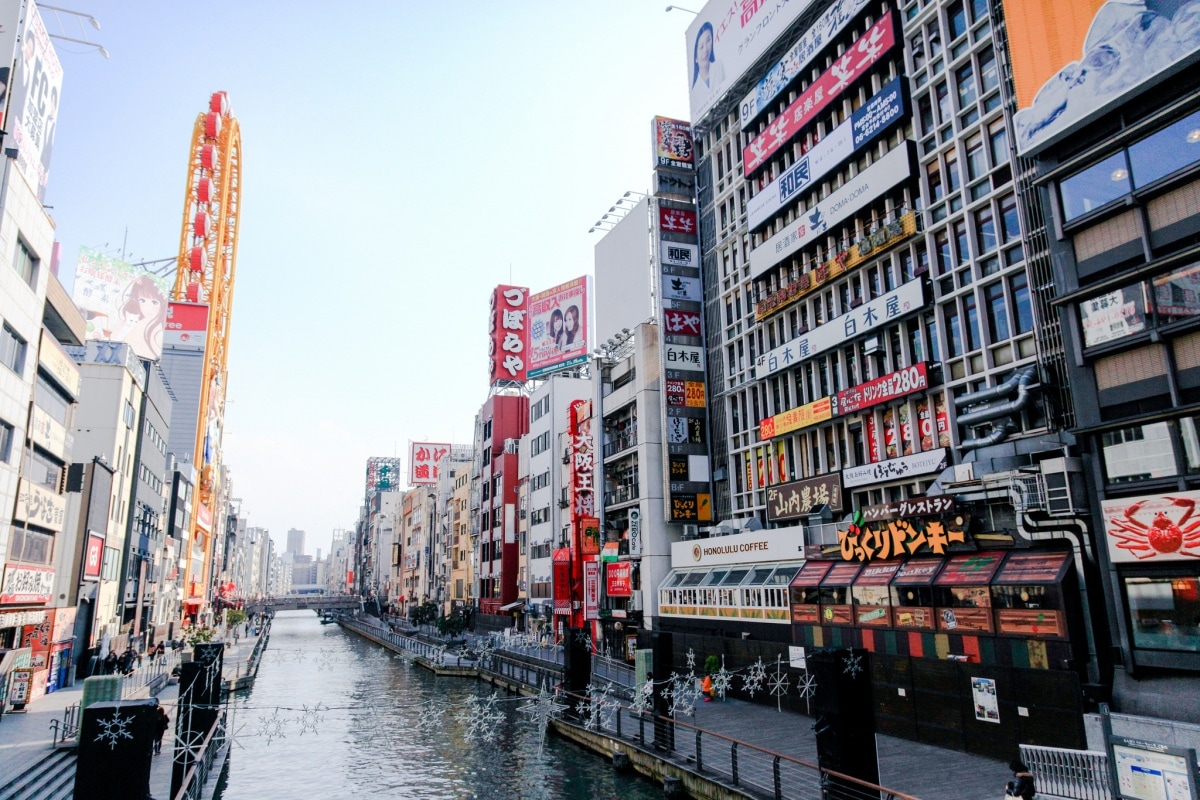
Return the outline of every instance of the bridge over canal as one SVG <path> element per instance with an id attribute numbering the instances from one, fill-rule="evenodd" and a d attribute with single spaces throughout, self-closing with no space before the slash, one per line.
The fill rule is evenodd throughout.
<path id="1" fill-rule="evenodd" d="M 361 608 L 360 598 L 355 595 L 288 595 L 262 598 L 246 602 L 244 609 L 248 614 L 263 613 L 272 614 L 279 611 L 309 609 L 319 612 L 331 610 L 357 610 Z"/>

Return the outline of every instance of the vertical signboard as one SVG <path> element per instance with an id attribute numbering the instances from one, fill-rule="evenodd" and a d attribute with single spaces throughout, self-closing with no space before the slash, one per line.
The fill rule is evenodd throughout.
<path id="1" fill-rule="evenodd" d="M 654 167 L 674 167 L 687 170 L 694 170 L 694 149 L 693 136 L 690 124 L 686 122 L 659 116 L 655 116 L 653 122 L 653 132 L 655 140 L 655 152 Z"/>
<path id="2" fill-rule="evenodd" d="M 527 377 L 532 378 L 580 365 L 587 361 L 589 351 L 588 336 L 590 323 L 588 311 L 590 280 L 586 275 L 531 296 L 528 305 L 528 344 L 526 362 Z"/>
<path id="3" fill-rule="evenodd" d="M 410 457 L 409 484 L 413 486 L 424 485 L 434 485 L 439 481 L 438 465 L 442 458 L 450 453 L 451 445 L 447 443 L 410 442 Z"/>
<path id="4" fill-rule="evenodd" d="M 40 199 L 44 201 L 62 86 L 63 70 L 46 29 L 34 3 L 28 2 L 21 44 L 17 53 L 11 103 L 4 122 L 12 138 L 4 147 L 17 150 L 16 165 Z"/>
<path id="5" fill-rule="evenodd" d="M 661 368 L 664 382 L 663 423 L 665 520 L 669 522 L 695 523 L 712 520 L 707 412 L 706 363 L 698 234 L 694 204 L 655 196 L 656 213 L 652 214 L 655 270 L 659 303 L 658 316 Z"/>
<path id="6" fill-rule="evenodd" d="M 494 289 L 491 300 L 489 365 L 490 383 L 513 382 L 524 383 L 527 377 L 527 352 L 529 343 L 527 313 L 528 288 L 501 285 Z"/>

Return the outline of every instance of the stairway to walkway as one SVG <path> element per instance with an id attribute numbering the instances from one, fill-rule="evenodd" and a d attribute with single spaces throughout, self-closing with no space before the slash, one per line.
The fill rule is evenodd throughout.
<path id="1" fill-rule="evenodd" d="M 48 752 L 28 769 L 0 786 L 0 800 L 70 800 L 73 794 L 77 754 L 73 747 L 60 747 Z"/>

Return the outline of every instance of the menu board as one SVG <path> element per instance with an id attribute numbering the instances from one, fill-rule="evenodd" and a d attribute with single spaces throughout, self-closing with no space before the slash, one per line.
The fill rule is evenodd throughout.
<path id="1" fill-rule="evenodd" d="M 829 571 L 834 562 L 828 561 L 808 561 L 792 581 L 790 585 L 794 587 L 815 587 L 820 585 L 821 581 Z"/>
<path id="2" fill-rule="evenodd" d="M 855 582 L 854 586 L 884 586 L 888 585 L 904 563 L 897 561 L 892 563 L 884 562 L 872 563 L 865 566 Z"/>
<path id="3" fill-rule="evenodd" d="M 1002 585 L 1046 584 L 1059 582 L 1070 553 L 1060 551 L 1047 553 L 1031 552 L 1019 552 L 1010 554 L 995 582 Z"/>
<path id="4" fill-rule="evenodd" d="M 943 608 L 938 610 L 938 628 L 943 631 L 958 633 L 967 633 L 988 632 L 992 631 L 991 616 L 990 608 Z"/>
<path id="5" fill-rule="evenodd" d="M 922 630 L 933 630 L 933 609 L 925 607 L 896 607 L 893 612 L 894 618 L 894 628 L 908 628 Z"/>
<path id="6" fill-rule="evenodd" d="M 905 562 L 898 572 L 893 582 L 893 586 L 927 586 L 932 584 L 945 560 L 938 558 L 928 558 L 926 559 L 914 559 Z"/>
<path id="7" fill-rule="evenodd" d="M 980 552 L 982 553 L 964 554 L 951 557 L 934 583 L 938 586 L 969 585 L 987 585 L 999 566 L 1005 553 L 999 552 Z"/>
<path id="8" fill-rule="evenodd" d="M 834 587 L 851 586 L 859 572 L 862 565 L 858 563 L 837 563 L 830 571 L 821 585 L 824 587 Z"/>

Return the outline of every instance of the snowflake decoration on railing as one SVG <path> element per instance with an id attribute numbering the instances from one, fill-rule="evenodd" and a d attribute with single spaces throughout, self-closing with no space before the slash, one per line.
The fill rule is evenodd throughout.
<path id="1" fill-rule="evenodd" d="M 418 716 L 416 728 L 423 733 L 432 733 L 438 729 L 446 710 L 446 705 L 436 700 L 432 699 L 421 705 L 421 710 Z"/>
<path id="2" fill-rule="evenodd" d="M 687 716 L 693 716 L 695 712 L 695 704 L 699 698 L 699 692 L 696 686 L 696 681 L 693 674 L 680 675 L 673 673 L 671 679 L 670 694 L 669 715 L 674 716 L 680 715 Z"/>
<path id="3" fill-rule="evenodd" d="M 630 711 L 635 714 L 648 714 L 652 712 L 654 707 L 654 685 L 652 681 L 648 680 L 643 685 L 641 691 L 637 692 L 629 708 Z"/>
<path id="4" fill-rule="evenodd" d="M 431 655 L 431 663 L 440 666 L 444 665 L 444 656 L 447 648 L 444 646 L 439 646 L 434 649 Z"/>
<path id="5" fill-rule="evenodd" d="M 322 713 L 329 709 L 319 702 L 314 707 L 310 708 L 307 704 L 303 705 L 301 715 L 299 719 L 300 731 L 300 735 L 303 736 L 305 732 L 310 731 L 317 735 L 318 731 L 318 727 L 323 720 Z"/>
<path id="6" fill-rule="evenodd" d="M 731 688 L 732 674 L 726 669 L 724 661 L 724 656 L 722 656 L 721 666 L 719 670 L 712 675 L 713 694 L 724 700 L 726 697 L 727 691 Z"/>
<path id="7" fill-rule="evenodd" d="M 496 651 L 494 640 L 488 638 L 479 649 L 477 657 L 477 663 L 482 667 L 489 667 Z"/>
<path id="8" fill-rule="evenodd" d="M 576 630 L 574 634 L 576 643 L 577 645 L 582 646 L 591 647 L 592 641 L 590 633 L 585 628 L 581 628 Z"/>
<path id="9" fill-rule="evenodd" d="M 696 657 L 693 649 L 689 648 L 686 655 L 686 664 L 688 673 L 695 675 Z"/>
<path id="10" fill-rule="evenodd" d="M 790 683 L 788 676 L 782 669 L 781 657 L 777 655 L 776 669 L 770 679 L 769 688 L 771 695 L 777 697 L 777 708 L 781 712 L 781 697 L 787 693 Z"/>
<path id="11" fill-rule="evenodd" d="M 600 730 L 612 724 L 614 711 L 619 705 L 611 696 L 612 685 L 606 682 L 602 687 L 590 683 L 586 688 L 587 699 L 577 703 L 576 710 L 582 718 L 586 716 L 585 728 L 592 730 Z"/>
<path id="12" fill-rule="evenodd" d="M 815 695 L 817 688 L 816 678 L 807 672 L 798 681 L 797 686 L 798 692 L 801 697 L 806 700 L 811 700 Z"/>
<path id="13" fill-rule="evenodd" d="M 189 765 L 195 762 L 199 757 L 207 733 L 202 731 L 185 730 L 181 733 L 177 733 L 174 737 L 175 745 L 173 759 L 174 763 Z"/>
<path id="14" fill-rule="evenodd" d="M 545 681 L 543 681 L 538 695 L 523 702 L 518 708 L 519 712 L 527 715 L 539 736 L 539 744 L 538 755 L 542 755 L 550 719 L 559 715 L 569 707 L 563 703 L 552 693 L 547 691 Z"/>
<path id="15" fill-rule="evenodd" d="M 496 736 L 499 724 L 503 721 L 504 716 L 497 707 L 498 695 L 495 691 L 485 699 L 477 696 L 471 696 L 460 710 L 458 716 L 459 721 L 465 726 L 467 738 L 478 738 L 485 742 L 493 742 Z"/>
<path id="16" fill-rule="evenodd" d="M 851 653 L 846 656 L 843 660 L 843 674 L 847 675 L 852 679 L 856 679 L 859 673 L 863 671 L 861 656 Z"/>
<path id="17" fill-rule="evenodd" d="M 269 746 L 274 738 L 286 738 L 284 731 L 284 720 L 279 718 L 279 710 L 277 707 L 270 717 L 262 716 L 259 717 L 260 727 L 257 735 L 265 737 Z"/>
<path id="18" fill-rule="evenodd" d="M 760 655 L 758 660 L 748 668 L 749 670 L 743 678 L 743 689 L 753 698 L 756 693 L 762 690 L 766 675 L 765 666 Z"/>
<path id="19" fill-rule="evenodd" d="M 298 648 L 292 651 L 292 660 L 296 663 L 303 663 L 306 659 L 306 653 L 302 648 Z"/>
<path id="20" fill-rule="evenodd" d="M 97 719 L 98 724 L 103 728 L 94 741 L 102 743 L 107 742 L 111 750 L 115 750 L 119 740 L 125 738 L 130 739 L 134 738 L 128 727 L 133 721 L 133 717 L 122 717 L 119 708 L 114 710 L 113 717 L 109 719 Z"/>

